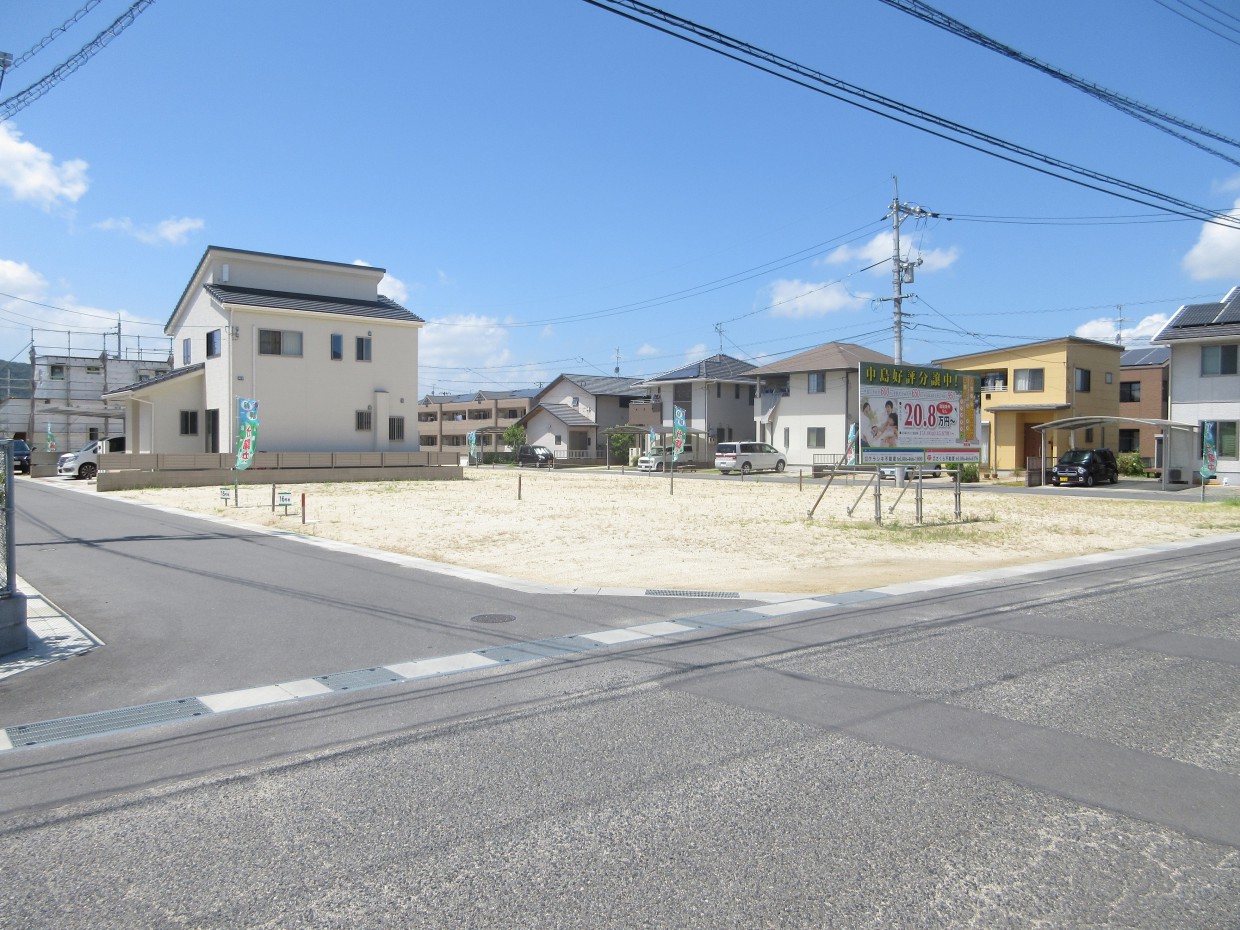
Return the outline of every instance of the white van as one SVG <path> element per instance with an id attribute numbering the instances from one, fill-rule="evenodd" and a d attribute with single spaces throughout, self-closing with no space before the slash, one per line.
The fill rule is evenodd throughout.
<path id="1" fill-rule="evenodd" d="M 95 478 L 98 473 L 98 457 L 101 453 L 125 451 L 125 437 L 111 437 L 90 442 L 79 451 L 62 454 L 58 460 L 57 475 L 68 476 L 85 479 Z"/>
<path id="2" fill-rule="evenodd" d="M 747 475 L 753 471 L 765 470 L 784 471 L 786 464 L 786 455 L 769 444 L 760 442 L 722 442 L 717 445 L 715 460 L 715 467 L 725 476 L 735 469 Z"/>

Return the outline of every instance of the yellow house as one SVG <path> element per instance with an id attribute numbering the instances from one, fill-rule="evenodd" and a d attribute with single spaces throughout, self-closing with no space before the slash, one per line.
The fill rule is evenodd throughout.
<path id="1" fill-rule="evenodd" d="M 992 471 L 1009 472 L 1028 468 L 1028 460 L 1041 455 L 1041 435 L 1033 426 L 1070 417 L 1119 416 L 1120 376 L 1123 346 L 1071 336 L 978 353 L 937 359 L 933 364 L 949 369 L 974 372 L 981 376 L 981 407 L 983 459 Z M 1108 426 L 1071 432 L 1048 430 L 1046 456 L 1051 461 L 1067 448 L 1113 447 L 1118 440 L 1117 428 L 1107 437 Z"/>

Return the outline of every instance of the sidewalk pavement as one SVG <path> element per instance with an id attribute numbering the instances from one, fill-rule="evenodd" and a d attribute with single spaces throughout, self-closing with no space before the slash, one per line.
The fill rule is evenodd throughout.
<path id="1" fill-rule="evenodd" d="M 51 602 L 19 576 L 16 580 L 18 591 L 27 598 L 28 645 L 26 649 L 0 657 L 0 680 L 43 665 L 80 654 L 103 644 L 101 640 Z"/>

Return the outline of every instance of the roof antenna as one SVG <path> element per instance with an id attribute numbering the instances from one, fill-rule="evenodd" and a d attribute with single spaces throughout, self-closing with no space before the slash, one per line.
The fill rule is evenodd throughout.
<path id="1" fill-rule="evenodd" d="M 723 355 L 723 346 L 724 332 L 722 323 L 717 323 L 713 326 L 719 336 L 719 354 Z"/>
<path id="2" fill-rule="evenodd" d="M 620 371 L 620 349 L 621 348 L 617 347 L 616 352 L 616 364 L 614 370 L 614 374 L 619 377 Z"/>

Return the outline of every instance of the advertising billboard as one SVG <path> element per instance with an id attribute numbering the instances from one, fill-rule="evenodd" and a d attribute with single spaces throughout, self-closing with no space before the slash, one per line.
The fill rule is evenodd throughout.
<path id="1" fill-rule="evenodd" d="M 864 363 L 859 366 L 858 427 L 858 463 L 864 465 L 912 465 L 942 463 L 977 463 L 981 461 L 980 428 L 980 379 L 976 374 L 943 369 L 876 363 Z"/>

